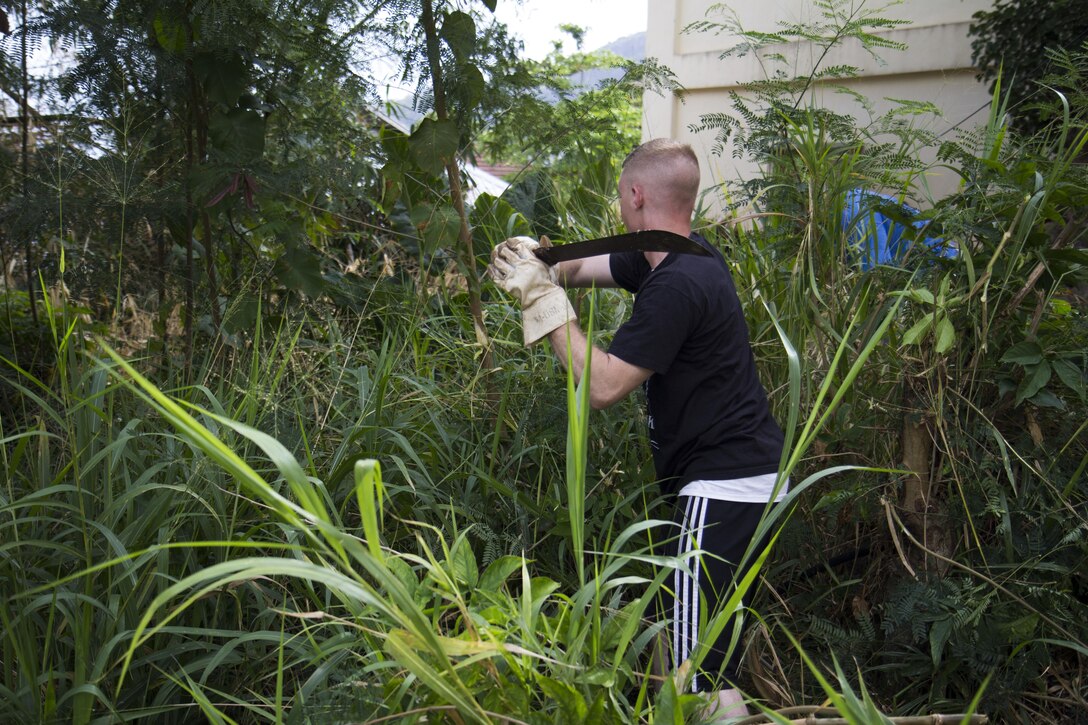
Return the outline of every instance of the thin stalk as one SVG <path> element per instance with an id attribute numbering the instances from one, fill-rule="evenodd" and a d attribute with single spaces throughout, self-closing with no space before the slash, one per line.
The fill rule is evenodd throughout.
<path id="1" fill-rule="evenodd" d="M 114 314 L 116 318 L 120 317 L 122 309 L 122 279 L 125 231 L 127 204 L 127 190 L 123 186 L 122 191 L 120 215 L 120 230 L 118 242 L 116 287 Z M 124 174 L 122 184 L 127 184 L 127 174 Z"/>
<path id="2" fill-rule="evenodd" d="M 221 326 L 218 298 L 219 294 L 214 255 L 214 241 L 210 216 L 204 209 L 201 213 L 201 218 L 205 251 L 205 259 L 206 273 L 208 277 L 209 295 L 213 325 L 213 329 L 218 332 Z M 204 149 L 200 149 L 201 157 L 204 157 Z"/>

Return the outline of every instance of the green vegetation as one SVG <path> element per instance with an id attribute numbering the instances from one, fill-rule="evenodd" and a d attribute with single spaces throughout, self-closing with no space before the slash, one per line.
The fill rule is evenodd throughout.
<path id="1" fill-rule="evenodd" d="M 980 71 L 980 77 L 990 82 L 992 90 L 999 81 L 1007 88 L 1008 110 L 1013 119 L 1013 126 L 1023 131 L 1034 132 L 1060 115 L 1059 105 L 1054 102 L 1052 89 L 1064 91 L 1067 84 L 1071 89 L 1083 88 L 1083 80 L 1069 63 L 1071 55 L 1088 47 L 1088 18 L 1075 0 L 996 0 L 992 8 L 974 13 L 971 29 L 973 61 Z"/>
<path id="2" fill-rule="evenodd" d="M 766 381 L 783 380 L 786 364 L 775 334 L 778 324 L 812 364 L 822 369 L 842 345 L 859 352 L 890 303 L 900 305 L 887 336 L 829 416 L 808 465 L 839 461 L 902 469 L 891 475 L 845 474 L 812 492 L 783 532 L 778 557 L 767 572 L 778 596 L 766 608 L 752 655 L 757 690 L 780 704 L 805 704 L 810 674 L 793 653 L 795 639 L 828 672 L 832 658 L 853 664 L 885 713 L 958 710 L 982 689 L 979 710 L 1007 722 L 1069 721 L 1085 711 L 1085 690 L 1075 674 L 1084 662 L 1086 633 L 1077 614 L 1085 604 L 1085 393 L 1084 238 L 1088 231 L 1083 88 L 1069 84 L 1084 72 L 1088 55 L 1078 54 L 1054 99 L 1058 114 L 1032 138 L 1017 134 L 1004 124 L 1008 98 L 998 90 L 988 123 L 957 141 L 929 137 L 910 121 L 931 109 L 903 105 L 865 125 L 813 105 L 808 92 L 818 82 L 849 75 L 850 68 L 792 70 L 763 47 L 800 37 L 825 49 L 849 37 L 875 51 L 873 32 L 887 23 L 863 10 L 831 3 L 821 21 L 772 33 L 743 33 L 737 52 L 761 53 L 769 76 L 734 98 L 734 112 L 702 119 L 705 127 L 760 160 L 764 173 L 733 196 L 738 213 L 756 215 L 760 224 L 735 227 L 722 240 L 741 278 L 767 303 L 748 307 Z M 852 189 L 886 193 L 863 203 L 854 225 L 879 212 L 896 221 L 912 248 L 874 267 L 843 212 Z M 943 200 L 926 199 L 917 184 L 920 148 L 940 141 L 939 160 L 962 177 L 961 191 Z M 955 257 L 930 252 L 926 237 L 955 244 Z M 912 216 L 897 201 L 920 199 L 927 210 Z M 802 396 L 802 410 L 820 409 L 820 400 Z"/>
<path id="3" fill-rule="evenodd" d="M 540 103 L 526 88 L 563 87 L 564 63 L 523 64 L 486 4 L 431 3 L 431 30 L 413 22 L 419 3 L 143 3 L 97 6 L 57 1 L 14 17 L 4 76 L 19 77 L 19 38 L 79 38 L 75 65 L 56 88 L 72 104 L 62 119 L 33 118 L 34 143 L 3 146 L 4 268 L 8 276 L 0 307 L 0 720 L 16 722 L 703 722 L 701 698 L 684 693 L 684 671 L 663 677 L 653 669 L 654 595 L 679 562 L 654 547 L 670 537 L 667 509 L 657 495 L 637 399 L 589 416 L 586 396 L 543 349 L 523 350 L 515 306 L 476 280 L 495 242 L 519 232 L 575 239 L 619 230 L 611 198 L 625 147 L 607 132 L 608 108 L 640 86 L 668 83 L 661 68 L 630 68 L 626 82 L 577 98 L 561 98 L 549 117 L 568 135 L 535 137 L 533 124 L 502 126 Z M 1088 709 L 1088 523 L 1085 284 L 1088 195 L 1087 53 L 1067 52 L 1057 66 L 1052 119 L 1031 136 L 1005 126 L 1000 85 L 988 124 L 955 140 L 927 137 L 911 120 L 933 109 L 906 106 L 864 125 L 812 105 L 809 89 L 845 69 L 790 69 L 768 56 L 769 77 L 703 124 L 760 162 L 764 174 L 748 186 L 720 191 L 742 223 L 703 218 L 698 226 L 725 251 L 747 310 L 759 367 L 786 432 L 790 501 L 764 522 L 773 546 L 749 553 L 768 585 L 746 608 L 744 687 L 756 708 L 789 712 L 827 702 L 854 724 L 923 713 L 985 713 L 998 722 L 1073 722 Z M 406 137 L 361 111 L 372 96 L 355 54 L 374 46 L 396 50 L 426 109 L 442 88 L 447 104 Z M 519 148 L 555 173 L 536 177 L 542 206 L 483 195 L 465 207 L 455 161 L 486 145 Z M 957 249 L 950 257 L 921 244 L 882 264 L 867 265 L 842 211 L 857 188 L 927 203 L 917 216 L 877 198 L 854 219 L 882 214 L 902 224 L 906 242 L 939 238 Z M 742 53 L 800 35 L 816 43 L 868 42 L 886 21 L 830 2 L 820 23 L 746 35 Z M 919 200 L 919 149 L 939 143 L 939 161 L 964 179 L 952 197 Z M 577 298 L 584 317 L 605 337 L 629 310 L 627 295 L 607 289 Z"/>

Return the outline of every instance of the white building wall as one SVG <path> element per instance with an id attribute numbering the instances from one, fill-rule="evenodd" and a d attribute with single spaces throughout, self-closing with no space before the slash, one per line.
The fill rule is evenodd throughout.
<path id="1" fill-rule="evenodd" d="M 879 50 L 880 62 L 855 43 L 849 43 L 831 53 L 821 65 L 852 65 L 861 69 L 860 76 L 840 83 L 869 97 L 877 114 L 894 106 L 892 99 L 931 101 L 942 110 L 942 117 L 920 117 L 916 123 L 937 133 L 951 133 L 986 122 L 990 97 L 985 86 L 976 80 L 967 32 L 973 13 L 993 6 L 992 0 L 906 0 L 877 14 L 883 17 L 907 20 L 912 24 L 879 34 L 907 45 L 907 51 Z M 670 68 L 686 91 L 683 98 L 647 93 L 644 99 L 643 138 L 671 137 L 690 143 L 701 158 L 704 187 L 754 175 L 757 170 L 750 161 L 733 159 L 730 148 L 718 156 L 712 153 L 715 138 L 712 131 L 694 133 L 690 127 L 706 114 L 732 111 L 728 95 L 743 83 L 767 77 L 757 56 L 719 58 L 722 52 L 738 43 L 737 35 L 683 30 L 691 23 L 703 20 L 723 21 L 725 17 L 714 0 L 649 0 L 646 53 Z M 745 29 L 772 32 L 779 29 L 778 23 L 817 19 L 819 13 L 811 0 L 735 0 L 728 4 Z M 809 72 L 821 50 L 807 43 L 792 43 L 768 49 L 790 59 L 790 75 Z M 936 170 L 920 181 L 916 201 L 924 204 L 925 197 L 945 195 L 955 189 L 958 180 L 954 175 Z M 814 98 L 830 109 L 864 117 L 864 112 L 851 97 L 840 94 L 819 91 Z"/>

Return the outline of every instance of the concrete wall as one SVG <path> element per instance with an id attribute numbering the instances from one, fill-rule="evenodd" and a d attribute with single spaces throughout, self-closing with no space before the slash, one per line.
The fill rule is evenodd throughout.
<path id="1" fill-rule="evenodd" d="M 992 0 L 908 0 L 877 14 L 883 17 L 908 20 L 912 25 L 878 33 L 885 38 L 908 45 L 907 51 L 879 50 L 880 61 L 852 42 L 832 52 L 820 65 L 852 65 L 861 69 L 860 77 L 841 83 L 869 97 L 877 114 L 894 106 L 890 98 L 934 102 L 943 115 L 919 117 L 914 123 L 938 133 L 955 133 L 954 126 L 967 130 L 987 120 L 989 95 L 984 85 L 975 80 L 967 32 L 973 12 L 993 6 Z M 758 170 L 749 161 L 733 159 L 730 148 L 723 154 L 713 155 L 714 135 L 709 131 L 694 133 L 689 129 L 705 114 L 731 111 L 728 94 L 744 82 L 766 78 L 768 70 L 780 67 L 754 56 L 720 58 L 721 53 L 738 42 L 737 36 L 727 33 L 683 31 L 691 23 L 704 20 L 725 21 L 728 10 L 714 10 L 715 0 L 650 0 L 645 54 L 656 58 L 673 71 L 686 91 L 683 99 L 648 93 L 644 99 L 643 138 L 672 137 L 691 143 L 701 158 L 704 186 L 752 176 Z M 781 22 L 813 21 L 820 17 L 811 0 L 735 0 L 728 5 L 745 29 L 772 32 L 778 30 Z M 791 75 L 809 72 L 822 50 L 808 43 L 789 43 L 764 50 L 782 54 L 788 59 L 787 72 Z M 819 89 L 813 97 L 825 107 L 865 118 L 866 114 L 851 97 Z M 936 171 L 918 183 L 929 190 L 917 194 L 919 203 L 928 195 L 940 196 L 955 189 L 957 178 Z"/>

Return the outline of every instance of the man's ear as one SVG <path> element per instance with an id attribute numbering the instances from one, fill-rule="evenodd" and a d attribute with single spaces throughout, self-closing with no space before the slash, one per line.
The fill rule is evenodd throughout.
<path id="1" fill-rule="evenodd" d="M 632 184 L 632 204 L 634 209 L 639 210 L 645 205 L 645 199 L 641 184 Z"/>

